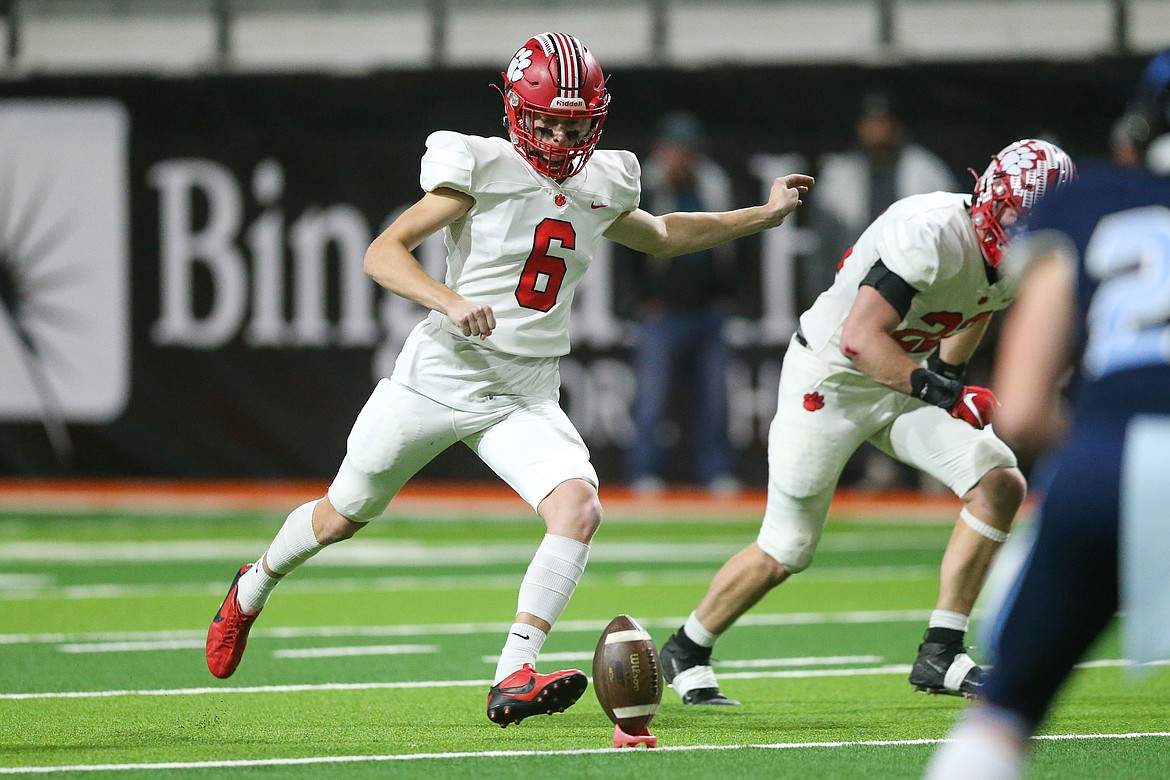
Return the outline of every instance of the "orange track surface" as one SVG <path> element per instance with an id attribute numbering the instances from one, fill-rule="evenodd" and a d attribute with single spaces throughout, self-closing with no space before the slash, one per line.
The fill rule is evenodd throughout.
<path id="1" fill-rule="evenodd" d="M 255 510 L 282 512 L 324 494 L 326 482 L 284 481 L 71 480 L 0 479 L 0 509 L 160 510 L 194 511 Z M 764 489 L 750 489 L 731 497 L 711 495 L 700 489 L 674 488 L 654 497 L 639 496 L 621 487 L 603 487 L 600 495 L 608 516 L 678 515 L 724 517 L 762 517 L 766 496 Z M 487 483 L 435 483 L 408 484 L 387 510 L 389 515 L 444 514 L 524 515 L 532 511 L 506 485 Z M 913 519 L 943 517 L 957 513 L 961 503 L 951 495 L 928 495 L 910 491 L 876 492 L 841 490 L 833 501 L 834 514 Z"/>

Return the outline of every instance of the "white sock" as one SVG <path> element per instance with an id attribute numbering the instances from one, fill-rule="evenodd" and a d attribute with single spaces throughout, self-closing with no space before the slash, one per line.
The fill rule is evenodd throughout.
<path id="1" fill-rule="evenodd" d="M 263 606 L 278 581 L 325 547 L 317 541 L 312 526 L 312 514 L 316 501 L 312 501 L 297 508 L 290 513 L 265 554 L 258 563 L 266 561 L 268 567 L 277 577 L 268 576 L 261 565 L 255 566 L 242 576 L 238 584 L 237 596 L 241 609 L 246 612 L 258 612 Z"/>
<path id="2" fill-rule="evenodd" d="M 553 626 L 566 607 L 580 579 L 588 558 L 589 546 L 567 537 L 546 533 L 522 580 L 518 596 L 517 611 L 533 615 Z M 546 633 L 527 624 L 514 623 L 498 661 L 494 683 L 498 683 L 527 663 L 535 668 L 537 655 L 546 637 Z"/>
<path id="3" fill-rule="evenodd" d="M 695 612 L 692 612 L 687 619 L 683 627 L 685 634 L 697 645 L 708 648 L 713 647 L 719 636 L 705 628 L 699 621 L 696 616 Z"/>
<path id="4" fill-rule="evenodd" d="M 960 631 L 965 633 L 968 629 L 969 625 L 969 616 L 957 612 L 935 609 L 932 613 L 928 623 L 928 628 L 946 628 Z"/>
<path id="5" fill-rule="evenodd" d="M 262 609 L 280 578 L 269 576 L 265 571 L 263 565 L 263 556 L 246 572 L 241 576 L 237 584 L 237 597 L 241 610 L 247 613 L 255 613 Z"/>
<path id="6" fill-rule="evenodd" d="M 517 612 L 529 613 L 553 625 L 566 607 L 579 581 L 587 562 L 589 551 L 588 545 L 567 537 L 546 534 L 536 552 L 521 584 L 518 596 Z"/>
<path id="7" fill-rule="evenodd" d="M 537 656 L 547 636 L 545 632 L 531 625 L 517 622 L 512 625 L 496 669 L 493 685 L 497 684 L 507 677 L 527 664 L 535 668 Z"/>
<path id="8" fill-rule="evenodd" d="M 948 737 L 949 741 L 941 744 L 926 768 L 925 780 L 1016 780 L 1021 776 L 1024 758 L 1022 749 L 1017 742 L 1027 739 L 1022 732 L 1005 732 L 995 724 L 983 718 L 964 717 L 952 730 Z"/>

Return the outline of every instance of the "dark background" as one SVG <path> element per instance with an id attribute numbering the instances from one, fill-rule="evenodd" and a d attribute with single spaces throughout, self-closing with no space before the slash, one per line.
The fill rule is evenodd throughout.
<path id="1" fill-rule="evenodd" d="M 231 169 L 247 194 L 253 169 L 262 159 L 279 159 L 286 177 L 280 205 L 291 218 L 316 205 L 343 202 L 359 206 L 375 232 L 393 210 L 418 198 L 418 166 L 427 134 L 438 128 L 488 136 L 501 133 L 498 76 L 491 71 L 419 70 L 351 77 L 304 75 L 179 78 L 134 77 L 32 78 L 0 85 L 0 97 L 113 98 L 125 105 L 130 117 L 132 381 L 129 409 L 111 424 L 70 426 L 76 456 L 71 463 L 59 462 L 41 425 L 0 421 L 0 473 L 27 476 L 255 477 L 328 478 L 342 457 L 346 432 L 372 387 L 372 348 L 253 348 L 238 337 L 222 347 L 207 350 L 156 346 L 149 333 L 159 316 L 159 207 L 157 190 L 148 186 L 146 171 L 161 159 L 209 158 Z M 1106 154 L 1110 124 L 1119 116 L 1145 57 L 1066 62 L 1037 61 L 909 66 L 732 67 L 703 70 L 616 70 L 608 82 L 614 99 L 601 146 L 647 153 L 659 115 L 681 107 L 693 112 L 708 126 L 711 155 L 731 172 L 742 206 L 758 201 L 760 184 L 747 173 L 751 154 L 800 152 L 810 161 L 850 145 L 858 102 L 868 90 L 886 90 L 914 138 L 942 157 L 964 183 L 968 166 L 981 170 L 992 153 L 1017 138 L 1042 135 L 1060 143 L 1083 168 Z M 458 446 L 423 471 L 427 478 L 488 478 L 491 472 Z M 741 452 L 741 477 L 762 485 L 766 464 L 761 440 Z M 604 481 L 621 480 L 621 451 L 590 443 L 599 473 Z M 621 347 L 605 352 L 587 349 L 574 353 L 579 361 L 629 357 Z M 738 311 L 749 318 L 759 311 L 754 289 L 744 289 Z M 739 355 L 749 362 L 780 357 L 777 351 L 752 347 Z M 246 196 L 244 226 L 262 209 Z M 672 464 L 674 475 L 688 473 L 682 454 Z M 746 249 L 749 260 L 756 245 L 749 238 Z M 574 399 L 562 398 L 572 417 Z"/>

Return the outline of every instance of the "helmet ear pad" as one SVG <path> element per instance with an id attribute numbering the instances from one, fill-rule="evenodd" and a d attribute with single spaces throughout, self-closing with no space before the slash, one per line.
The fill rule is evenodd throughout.
<path id="1" fill-rule="evenodd" d="M 1008 243 L 1009 225 L 1026 217 L 1036 203 L 1049 192 L 1065 185 L 1076 177 L 1076 168 L 1071 158 L 1061 149 L 1052 143 L 1037 139 L 1025 139 L 1013 143 L 996 154 L 983 174 L 977 178 L 970 211 L 972 223 L 987 263 L 993 267 L 998 266 Z M 1011 224 L 1007 222 L 1008 214 L 1015 216 Z"/>
<path id="2" fill-rule="evenodd" d="M 514 55 L 503 77 L 504 120 L 512 143 L 537 171 L 554 178 L 567 178 L 581 171 L 599 141 L 610 100 L 605 84 L 605 77 L 595 57 L 576 37 L 562 33 L 543 33 L 528 40 Z M 533 130 L 537 115 L 564 120 L 589 119 L 588 131 L 569 145 L 556 145 L 539 139 Z"/>

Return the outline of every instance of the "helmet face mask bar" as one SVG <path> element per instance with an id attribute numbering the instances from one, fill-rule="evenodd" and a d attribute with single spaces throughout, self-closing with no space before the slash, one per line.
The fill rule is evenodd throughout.
<path id="1" fill-rule="evenodd" d="M 504 120 L 512 143 L 538 173 L 558 179 L 568 178 L 580 172 L 593 152 L 600 138 L 610 99 L 605 87 L 605 78 L 595 57 L 576 37 L 562 33 L 549 32 L 537 35 L 530 39 L 516 52 L 503 76 Z M 561 145 L 538 136 L 537 118 L 543 118 L 541 125 L 547 128 L 563 123 L 573 125 L 587 119 L 587 124 L 580 136 Z"/>
<path id="2" fill-rule="evenodd" d="M 971 220 L 987 263 L 993 267 L 997 267 L 1010 240 L 1013 227 L 1028 214 L 1033 206 L 1050 191 L 1055 190 L 1076 178 L 1076 166 L 1065 152 L 1050 142 L 1036 139 L 1025 139 L 1014 143 L 997 153 L 984 173 L 977 178 L 970 211 Z"/>

